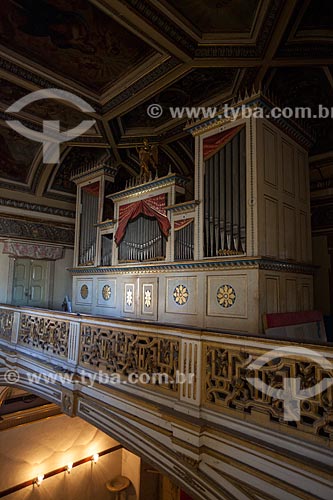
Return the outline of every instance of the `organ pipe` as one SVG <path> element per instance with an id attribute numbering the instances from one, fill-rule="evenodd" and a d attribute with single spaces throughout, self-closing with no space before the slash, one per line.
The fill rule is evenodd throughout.
<path id="1" fill-rule="evenodd" d="M 128 223 L 125 235 L 119 246 L 119 261 L 146 261 L 165 257 L 166 243 L 165 239 L 159 227 L 157 220 L 141 215 L 135 220 Z"/>
<path id="2" fill-rule="evenodd" d="M 246 173 L 245 140 L 245 128 L 242 128 L 228 143 L 211 157 L 205 161 L 204 191 L 205 195 L 204 210 L 204 232 L 205 256 L 210 257 L 221 255 L 229 255 L 246 252 Z"/>
<path id="3" fill-rule="evenodd" d="M 82 196 L 81 200 L 82 204 L 82 210 L 80 228 L 79 262 L 80 265 L 90 265 L 94 264 L 96 253 L 97 230 L 96 226 L 98 215 L 98 205 L 99 201 L 98 196 L 82 189 Z"/>
<path id="4" fill-rule="evenodd" d="M 191 222 L 184 227 L 176 231 L 175 232 L 175 243 L 174 258 L 176 261 L 181 260 L 193 260 L 194 256 L 194 224 L 195 223 Z"/>

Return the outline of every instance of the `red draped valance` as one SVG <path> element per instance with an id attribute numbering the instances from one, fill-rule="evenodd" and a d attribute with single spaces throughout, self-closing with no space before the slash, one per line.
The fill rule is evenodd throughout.
<path id="1" fill-rule="evenodd" d="M 211 136 L 203 140 L 203 157 L 205 161 L 213 156 L 230 141 L 231 141 L 240 130 L 244 126 L 242 125 L 235 127 L 228 130 L 215 135 Z"/>
<path id="2" fill-rule="evenodd" d="M 178 231 L 184 228 L 188 225 L 192 223 L 194 220 L 194 218 L 187 218 L 185 219 L 179 220 L 174 222 L 174 230 L 177 231 Z"/>
<path id="3" fill-rule="evenodd" d="M 119 211 L 119 221 L 117 230 L 115 236 L 115 241 L 118 247 L 125 234 L 127 225 L 131 220 L 133 220 L 142 214 L 157 220 L 160 228 L 164 236 L 168 238 L 169 231 L 171 226 L 169 220 L 166 215 L 165 206 L 165 194 L 138 201 L 133 203 L 120 206 Z"/>

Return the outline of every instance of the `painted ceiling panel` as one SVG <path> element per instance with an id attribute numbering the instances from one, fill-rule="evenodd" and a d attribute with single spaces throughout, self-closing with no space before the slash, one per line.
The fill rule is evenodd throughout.
<path id="1" fill-rule="evenodd" d="M 86 0 L 1 0 L 0 42 L 10 49 L 16 51 L 31 60 L 96 91 L 105 85 L 113 83 L 133 67 L 139 64 L 153 53 L 152 49 L 145 43 L 108 16 L 96 8 Z"/>

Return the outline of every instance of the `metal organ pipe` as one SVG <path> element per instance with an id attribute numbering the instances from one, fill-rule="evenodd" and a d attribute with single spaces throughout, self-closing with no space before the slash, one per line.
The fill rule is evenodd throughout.
<path id="1" fill-rule="evenodd" d="M 239 246 L 239 206 L 240 202 L 239 191 L 239 135 L 237 134 L 233 140 L 231 144 L 232 148 L 232 184 L 233 188 L 232 209 L 232 227 L 233 241 L 234 249 L 238 250 Z"/>
<path id="2" fill-rule="evenodd" d="M 205 256 L 210 257 L 221 255 L 229 255 L 245 252 L 246 248 L 246 162 L 245 139 L 245 127 L 243 127 L 226 145 L 205 161 L 204 192 L 205 197 L 204 206 L 204 232 Z"/>
<path id="3" fill-rule="evenodd" d="M 239 148 L 240 154 L 239 161 L 240 159 L 239 172 L 239 179 L 240 185 L 239 189 L 240 209 L 240 233 L 241 251 L 246 252 L 246 158 L 245 135 L 245 127 L 240 132 L 240 144 Z"/>
<path id="4" fill-rule="evenodd" d="M 82 190 L 81 196 L 82 208 L 80 231 L 79 264 L 84 265 L 93 264 L 95 259 L 96 251 L 97 230 L 96 226 L 98 215 L 98 209 L 99 197 L 88 192 L 83 189 Z"/>
<path id="5" fill-rule="evenodd" d="M 129 222 L 127 226 L 125 235 L 119 246 L 119 259 L 123 261 L 145 261 L 151 259 L 159 258 L 165 256 L 165 239 L 160 230 L 157 220 L 143 216 L 139 216 L 136 220 Z"/>
<path id="6" fill-rule="evenodd" d="M 194 222 L 190 222 L 184 227 L 176 231 L 175 232 L 175 249 L 174 256 L 175 260 L 193 260 L 194 252 Z"/>

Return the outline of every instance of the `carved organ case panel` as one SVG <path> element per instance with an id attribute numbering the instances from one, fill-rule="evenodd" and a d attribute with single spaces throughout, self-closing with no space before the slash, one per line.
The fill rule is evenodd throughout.
<path id="1" fill-rule="evenodd" d="M 205 257 L 215 257 L 242 254 L 246 253 L 246 153 L 245 126 L 241 125 L 203 139 L 203 162 L 204 208 L 204 239 L 203 244 Z"/>

